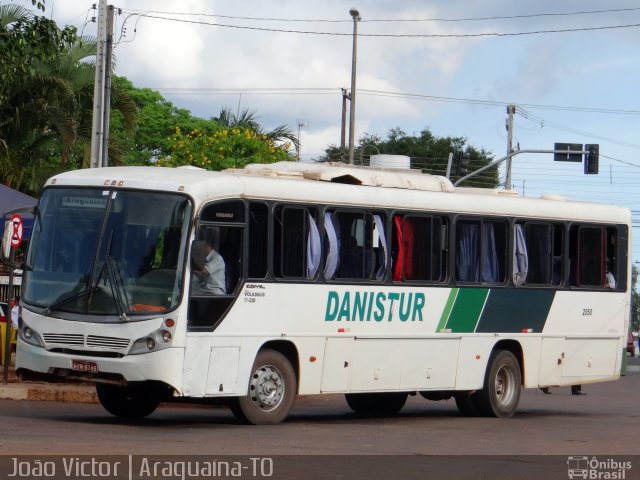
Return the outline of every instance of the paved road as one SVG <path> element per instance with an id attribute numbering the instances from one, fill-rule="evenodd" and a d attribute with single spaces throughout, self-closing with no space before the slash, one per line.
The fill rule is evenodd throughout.
<path id="1" fill-rule="evenodd" d="M 130 423 L 111 417 L 98 405 L 2 400 L 0 404 L 0 420 L 2 427 L 0 451 L 5 454 L 36 452 L 42 454 L 208 454 L 214 451 L 221 454 L 415 454 L 521 455 L 526 454 L 637 454 L 640 450 L 637 440 L 640 434 L 640 372 L 632 372 L 618 381 L 583 386 L 584 396 L 571 396 L 569 388 L 554 389 L 550 396 L 536 390 L 524 390 L 516 415 L 510 419 L 464 418 L 459 415 L 452 400 L 437 402 L 426 401 L 419 396 L 411 397 L 403 410 L 395 417 L 378 419 L 360 418 L 351 413 L 341 395 L 300 397 L 288 420 L 280 426 L 260 427 L 239 425 L 226 409 L 210 407 L 188 408 L 184 406 L 162 408 L 146 419 Z"/>
<path id="2" fill-rule="evenodd" d="M 584 455 L 613 456 L 637 455 L 640 450 L 638 439 L 640 435 L 640 363 L 634 358 L 629 374 L 618 381 L 583 386 L 584 396 L 571 396 L 569 387 L 556 389 L 548 396 L 537 390 L 524 390 L 516 415 L 510 419 L 464 418 L 459 415 L 453 401 L 429 402 L 418 396 L 410 398 L 404 409 L 396 417 L 379 419 L 361 418 L 351 413 L 342 396 L 337 395 L 299 398 L 289 419 L 280 426 L 259 427 L 239 425 L 225 408 L 172 406 L 160 409 L 147 419 L 131 423 L 111 417 L 98 405 L 4 400 L 0 402 L 0 451 L 6 455 L 245 455 L 475 455 L 486 456 L 555 455 L 557 478 L 566 478 L 566 456 Z M 512 457 L 502 457 L 497 466 L 485 465 L 488 471 L 507 472 Z M 626 473 L 625 479 L 640 478 L 640 457 L 635 457 L 636 468 Z M 470 457 L 460 457 L 462 461 L 440 460 L 451 468 L 464 466 Z M 394 478 L 387 475 L 376 476 L 381 470 L 377 467 L 367 473 L 366 478 Z M 522 478 L 548 478 L 533 468 Z M 366 464 L 357 460 L 351 475 Z M 299 474 L 309 467 L 301 463 Z M 474 478 L 454 475 L 449 478 Z M 432 462 L 441 457 L 430 457 Z M 424 465 L 417 470 L 425 471 Z"/>

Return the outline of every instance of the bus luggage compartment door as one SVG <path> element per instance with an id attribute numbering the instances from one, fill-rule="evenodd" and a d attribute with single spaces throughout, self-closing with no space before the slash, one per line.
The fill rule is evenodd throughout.
<path id="1" fill-rule="evenodd" d="M 346 392 L 349 386 L 351 367 L 351 361 L 354 338 L 326 338 L 321 387 L 321 392 Z"/>

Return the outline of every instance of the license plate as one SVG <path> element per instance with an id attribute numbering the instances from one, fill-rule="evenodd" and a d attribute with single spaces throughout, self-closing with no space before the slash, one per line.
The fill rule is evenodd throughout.
<path id="1" fill-rule="evenodd" d="M 72 370 L 80 372 L 91 373 L 98 373 L 98 366 L 96 362 L 76 360 L 74 359 L 72 362 Z"/>

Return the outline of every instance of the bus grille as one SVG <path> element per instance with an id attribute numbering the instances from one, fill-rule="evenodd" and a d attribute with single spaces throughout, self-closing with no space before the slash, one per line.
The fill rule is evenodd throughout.
<path id="1" fill-rule="evenodd" d="M 44 341 L 47 343 L 65 344 L 80 345 L 84 345 L 84 339 L 83 335 L 77 334 L 55 334 L 49 333 L 47 334 L 43 334 Z"/>
<path id="2" fill-rule="evenodd" d="M 88 335 L 87 340 L 87 346 L 99 347 L 114 348 L 126 348 L 129 344 L 129 340 L 125 338 L 108 337 Z"/>
<path id="3" fill-rule="evenodd" d="M 90 347 L 94 347 L 114 349 L 119 349 L 129 347 L 129 339 L 123 338 L 90 335 L 86 337 L 86 346 Z M 44 341 L 48 344 L 57 344 L 76 345 L 85 346 L 85 337 L 80 334 L 60 334 L 47 333 L 43 334 Z"/>

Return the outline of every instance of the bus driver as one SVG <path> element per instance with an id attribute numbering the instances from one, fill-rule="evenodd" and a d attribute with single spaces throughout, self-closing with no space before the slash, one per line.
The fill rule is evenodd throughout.
<path id="1" fill-rule="evenodd" d="M 205 230 L 204 235 L 204 240 L 201 244 L 204 250 L 197 255 L 194 247 L 193 257 L 204 256 L 204 262 L 200 262 L 194 261 L 195 264 L 200 263 L 199 268 L 194 268 L 194 275 L 193 280 L 195 285 L 193 291 L 197 295 L 222 295 L 226 293 L 225 272 L 225 263 L 223 258 L 214 248 L 217 241 L 217 231 L 211 228 Z"/>

